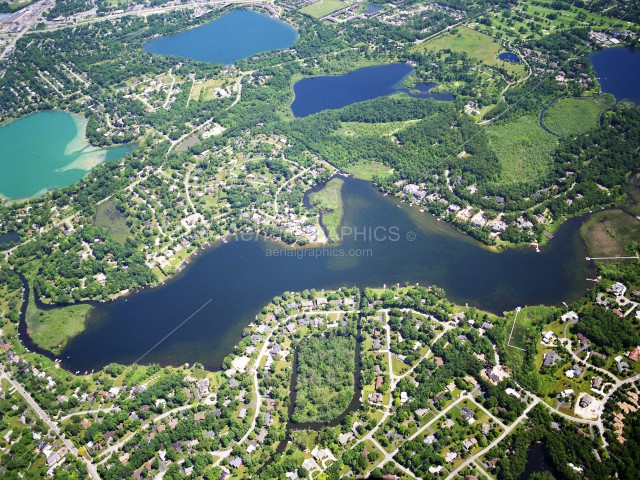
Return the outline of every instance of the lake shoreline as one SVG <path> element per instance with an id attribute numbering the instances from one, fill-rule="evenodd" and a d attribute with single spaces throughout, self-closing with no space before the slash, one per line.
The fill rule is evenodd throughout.
<path id="1" fill-rule="evenodd" d="M 87 133 L 88 120 L 80 113 L 57 109 L 47 109 L 28 114 L 0 125 L 0 135 L 6 127 L 11 129 L 12 138 L 12 142 L 5 143 L 4 149 L 12 161 L 3 168 L 19 170 L 8 177 L 13 177 L 12 184 L 16 182 L 23 191 L 30 185 L 25 186 L 26 182 L 48 183 L 31 194 L 14 194 L 5 191 L 0 193 L 0 201 L 9 205 L 24 202 L 44 196 L 51 192 L 62 189 L 81 181 L 92 169 L 105 162 L 122 158 L 135 147 L 135 143 L 102 147 L 91 145 Z M 34 128 L 35 136 L 41 144 L 26 141 Z M 53 122 L 57 130 L 52 132 L 46 122 Z M 70 129 L 71 122 L 75 131 L 72 135 Z M 68 141 L 64 139 L 73 135 Z M 40 175 L 34 179 L 35 174 Z"/>

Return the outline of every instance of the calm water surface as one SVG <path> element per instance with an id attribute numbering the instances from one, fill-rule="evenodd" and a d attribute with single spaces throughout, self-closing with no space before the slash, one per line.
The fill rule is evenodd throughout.
<path id="1" fill-rule="evenodd" d="M 32 197 L 51 189 L 67 186 L 80 180 L 94 166 L 104 161 L 117 160 L 134 148 L 129 146 L 123 146 L 106 149 L 90 146 L 85 136 L 86 122 L 82 117 L 62 111 L 47 111 L 33 114 L 12 122 L 0 128 L 0 196 L 11 199 Z"/>
<path id="2" fill-rule="evenodd" d="M 375 5 L 367 3 L 363 4 L 365 8 L 362 13 L 369 15 L 373 14 L 382 10 L 382 6 Z"/>
<path id="3" fill-rule="evenodd" d="M 86 332 L 71 340 L 61 356 L 64 364 L 72 371 L 93 369 L 111 362 L 131 363 L 152 349 L 141 361 L 168 364 L 201 362 L 210 368 L 219 368 L 223 359 L 238 341 L 242 330 L 266 303 L 284 291 L 300 291 L 307 288 L 330 289 L 345 285 L 378 286 L 400 282 L 435 284 L 445 288 L 450 299 L 498 312 L 520 305 L 567 303 L 584 294 L 588 285 L 585 279 L 592 274 L 585 259 L 586 253 L 579 234 L 580 219 L 571 220 L 560 228 L 554 240 L 538 254 L 531 248 L 496 254 L 449 226 L 379 193 L 367 182 L 348 179 L 344 183 L 345 211 L 344 225 L 352 227 L 356 233 L 347 237 L 341 245 L 311 250 L 292 250 L 268 239 L 238 240 L 216 246 L 200 254 L 177 278 L 163 286 L 98 306 L 91 313 Z M 203 306 L 201 310 L 158 346 L 153 347 L 181 323 Z"/>
<path id="4" fill-rule="evenodd" d="M 595 70 L 603 91 L 614 95 L 617 101 L 626 100 L 631 100 L 640 104 L 640 90 L 638 87 L 638 78 L 640 78 L 640 50 L 634 50 L 623 47 L 613 47 L 589 54 L 589 58 Z"/>
<path id="5" fill-rule="evenodd" d="M 515 54 L 511 52 L 504 52 L 498 55 L 499 59 L 513 63 L 519 63 L 520 61 L 519 57 Z"/>
<path id="6" fill-rule="evenodd" d="M 19 242 L 20 240 L 20 235 L 16 232 L 6 232 L 8 233 L 0 234 L 0 245 L 3 244 L 9 244 L 15 242 Z"/>
<path id="7" fill-rule="evenodd" d="M 207 24 L 176 34 L 151 40 L 145 45 L 146 50 L 154 54 L 180 56 L 200 61 L 225 64 L 233 64 L 238 60 L 246 58 L 258 53 L 271 50 L 288 48 L 294 43 L 297 37 L 297 31 L 286 23 L 263 14 L 246 10 L 234 10 Z"/>
<path id="8" fill-rule="evenodd" d="M 291 110 L 295 117 L 302 117 L 328 109 L 337 109 L 354 103 L 379 97 L 403 92 L 415 97 L 423 98 L 432 97 L 438 100 L 454 100 L 453 96 L 448 93 L 432 93 L 428 91 L 436 84 L 419 84 L 413 91 L 406 89 L 403 85 L 403 81 L 413 70 L 412 66 L 402 63 L 390 64 L 361 68 L 344 75 L 308 77 L 298 81 L 294 85 L 295 98 L 291 105 Z"/>

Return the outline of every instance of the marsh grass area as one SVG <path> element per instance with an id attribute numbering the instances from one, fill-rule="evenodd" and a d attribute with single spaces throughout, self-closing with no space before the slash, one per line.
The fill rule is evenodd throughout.
<path id="1" fill-rule="evenodd" d="M 590 255 L 595 257 L 631 255 L 630 247 L 634 244 L 638 244 L 640 237 L 640 221 L 628 213 L 618 209 L 595 212 L 581 228 L 581 233 L 586 243 Z"/>
<path id="2" fill-rule="evenodd" d="M 543 115 L 543 125 L 557 135 L 562 136 L 578 135 L 599 127 L 599 122 L 600 116 L 604 110 L 610 107 L 614 104 L 615 100 L 611 95 L 604 95 L 599 97 L 577 98 L 563 98 L 558 100 L 545 111 Z"/>
<path id="3" fill-rule="evenodd" d="M 544 130 L 539 124 L 538 115 L 524 115 L 506 124 L 491 125 L 486 129 L 489 139 L 489 144 L 495 152 L 502 167 L 501 184 L 512 184 L 535 180 L 545 175 L 551 162 L 551 155 L 558 145 L 558 138 Z"/>
<path id="4" fill-rule="evenodd" d="M 297 348 L 297 370 L 296 397 L 292 417 L 293 421 L 298 423 L 307 422 L 329 422 L 341 414 L 347 407 L 353 396 L 355 377 L 355 354 L 356 342 L 354 337 L 333 335 L 328 337 L 309 337 L 303 340 Z"/>
<path id="5" fill-rule="evenodd" d="M 447 33 L 414 47 L 415 51 L 422 51 L 426 50 L 433 51 L 450 50 L 456 52 L 463 52 L 489 66 L 503 68 L 509 73 L 515 75 L 524 75 L 525 69 L 523 65 L 499 59 L 498 56 L 504 49 L 499 41 L 490 36 L 466 27 L 459 27 Z"/>
<path id="6" fill-rule="evenodd" d="M 312 205 L 320 211 L 323 224 L 326 230 L 330 241 L 335 242 L 340 241 L 339 230 L 343 216 L 343 209 L 342 188 L 344 180 L 336 177 L 329 180 L 323 189 L 317 192 L 310 194 L 309 199 Z"/>
<path id="7" fill-rule="evenodd" d="M 348 6 L 347 3 L 340 0 L 319 0 L 301 9 L 300 12 L 306 14 L 315 18 L 321 18 L 330 14 L 334 12 L 342 9 Z"/>
<path id="8" fill-rule="evenodd" d="M 92 307 L 86 304 L 74 305 L 67 307 L 48 310 L 41 310 L 37 308 L 33 300 L 33 295 L 30 295 L 29 302 L 27 308 L 26 319 L 29 335 L 34 342 L 39 346 L 57 355 L 63 350 L 69 340 L 84 331 L 88 314 Z"/>
<path id="9" fill-rule="evenodd" d="M 373 181 L 375 177 L 382 178 L 389 176 L 393 173 L 393 170 L 378 162 L 373 162 L 369 163 L 357 163 L 346 168 L 345 171 L 351 174 L 356 178 L 362 180 Z"/>
<path id="10" fill-rule="evenodd" d="M 126 222 L 127 218 L 110 199 L 96 207 L 96 213 L 94 221 L 95 225 L 106 229 L 113 240 L 121 244 L 125 244 L 126 239 L 132 234 Z"/>

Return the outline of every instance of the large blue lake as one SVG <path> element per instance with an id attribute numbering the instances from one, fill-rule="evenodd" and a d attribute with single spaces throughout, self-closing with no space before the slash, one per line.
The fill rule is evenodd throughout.
<path id="1" fill-rule="evenodd" d="M 450 101 L 454 99 L 450 93 L 431 93 L 430 90 L 435 84 L 419 84 L 416 89 L 410 90 L 403 86 L 403 81 L 414 69 L 405 63 L 396 63 L 362 68 L 343 75 L 310 77 L 302 79 L 294 84 L 295 98 L 290 108 L 295 117 L 304 117 L 328 109 L 337 109 L 354 103 L 397 93 L 406 93 L 414 97 L 423 98 L 431 97 L 440 100 Z"/>
<path id="2" fill-rule="evenodd" d="M 621 47 L 607 48 L 589 55 L 589 59 L 594 67 L 603 91 L 614 95 L 617 101 L 626 100 L 631 100 L 640 104 L 640 90 L 638 87 L 638 78 L 640 78 L 640 51 Z"/>
<path id="3" fill-rule="evenodd" d="M 168 55 L 190 58 L 199 61 L 226 64 L 233 64 L 238 60 L 246 58 L 261 52 L 290 47 L 297 38 L 297 31 L 286 23 L 263 14 L 246 10 L 234 10 L 207 24 L 173 35 L 157 38 L 150 41 L 145 45 L 145 49 L 153 54 Z"/>
<path id="4" fill-rule="evenodd" d="M 112 362 L 131 363 L 158 343 L 168 332 L 175 331 L 144 358 L 144 363 L 179 364 L 199 361 L 211 368 L 219 368 L 225 355 L 231 352 L 241 337 L 242 330 L 269 300 L 285 291 L 299 291 L 309 288 L 336 288 L 343 285 L 372 286 L 409 282 L 444 287 L 450 299 L 499 313 L 517 306 L 570 302 L 580 297 L 591 284 L 585 278 L 593 276 L 592 265 L 585 261 L 586 251 L 579 230 L 582 220 L 578 218 L 569 220 L 557 231 L 553 240 L 537 254 L 532 247 L 495 253 L 449 225 L 380 193 L 370 183 L 346 178 L 343 188 L 344 204 L 344 225 L 352 228 L 355 235 L 346 235 L 342 244 L 307 251 L 290 249 L 269 239 L 237 239 L 200 252 L 180 275 L 165 285 L 110 302 L 97 304 L 89 316 L 86 330 L 69 342 L 61 355 L 63 365 L 72 371 L 93 369 Z M 373 232 L 400 232 L 397 238 L 364 233 Z M 176 331 L 176 326 L 201 307 L 201 311 Z M 24 329 L 23 342 L 28 338 Z"/>

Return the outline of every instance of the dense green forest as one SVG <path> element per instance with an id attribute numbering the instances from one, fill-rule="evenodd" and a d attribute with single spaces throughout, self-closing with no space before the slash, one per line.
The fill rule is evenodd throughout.
<path id="1" fill-rule="evenodd" d="M 291 419 L 296 422 L 327 422 L 335 418 L 344 411 L 354 394 L 355 370 L 355 353 L 356 341 L 353 336 L 343 336 L 336 333 L 332 333 L 322 337 L 315 336 L 307 338 L 301 341 L 296 349 L 297 365 L 296 369 L 297 377 L 294 408 Z"/>

